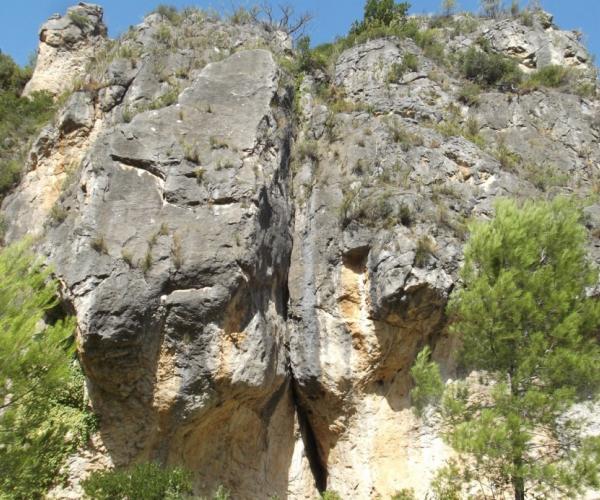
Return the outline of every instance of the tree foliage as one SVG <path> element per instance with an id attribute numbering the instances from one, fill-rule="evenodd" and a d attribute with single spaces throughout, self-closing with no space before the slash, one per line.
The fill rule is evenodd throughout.
<path id="1" fill-rule="evenodd" d="M 400 25 L 406 23 L 406 17 L 411 5 L 407 2 L 395 3 L 395 0 L 366 0 L 364 8 L 364 18 L 362 22 L 355 22 L 351 29 L 351 35 L 357 35 L 366 30 L 376 27 L 388 27 L 394 25 Z"/>
<path id="2" fill-rule="evenodd" d="M 4 194 L 18 181 L 22 166 L 26 147 L 29 141 L 39 130 L 41 126 L 49 121 L 53 114 L 55 109 L 52 97 L 48 93 L 40 92 L 35 93 L 29 98 L 19 96 L 31 74 L 31 70 L 27 68 L 21 69 L 10 57 L 0 52 L 0 202 Z"/>
<path id="3" fill-rule="evenodd" d="M 471 47 L 461 55 L 459 62 L 461 71 L 465 77 L 479 84 L 487 86 L 498 85 L 511 85 L 519 83 L 522 79 L 522 74 L 516 62 L 512 59 L 501 54 L 488 52 Z"/>
<path id="4" fill-rule="evenodd" d="M 21 69 L 8 54 L 4 54 L 0 50 L 0 89 L 4 91 L 10 91 L 17 94 L 20 93 L 31 75 L 31 69 L 29 68 Z"/>
<path id="5" fill-rule="evenodd" d="M 427 346 L 418 354 L 414 364 L 410 372 L 415 383 L 415 387 L 411 392 L 411 401 L 413 406 L 419 415 L 422 415 L 426 407 L 434 403 L 440 399 L 444 390 L 444 385 L 442 381 L 438 365 L 430 362 L 431 349 Z"/>
<path id="6" fill-rule="evenodd" d="M 405 18 L 410 7 L 409 2 L 404 2 L 396 4 L 394 0 L 367 0 L 364 9 L 364 21 L 367 23 L 380 23 L 387 26 L 396 20 Z"/>
<path id="7" fill-rule="evenodd" d="M 83 487 L 87 497 L 94 500 L 173 500 L 187 498 L 193 492 L 190 474 L 180 468 L 162 468 L 158 465 L 153 463 L 137 464 L 129 470 L 116 470 L 98 471 L 82 482 Z"/>
<path id="8" fill-rule="evenodd" d="M 452 320 L 451 331 L 462 342 L 460 361 L 465 370 L 480 374 L 447 386 L 436 413 L 445 440 L 458 454 L 441 472 L 433 486 L 439 498 L 462 498 L 467 490 L 494 497 L 511 492 L 516 500 L 556 495 L 572 498 L 587 487 L 599 487 L 600 438 L 587 436 L 586 402 L 596 397 L 600 388 L 600 349 L 597 338 L 600 321 L 600 304 L 587 291 L 597 283 L 598 272 L 588 263 L 585 252 L 586 233 L 579 212 L 567 199 L 559 198 L 551 202 L 526 203 L 521 209 L 512 201 L 500 201 L 496 207 L 496 217 L 490 222 L 475 225 L 465 251 L 465 263 L 462 273 L 463 286 L 452 297 L 447 310 Z M 423 359 L 417 358 L 415 379 L 420 389 L 419 397 L 439 395 L 434 390 L 441 381 L 438 371 Z"/>
<path id="9" fill-rule="evenodd" d="M 0 252 L 0 367 L 0 480 L 0 497 L 23 499 L 42 497 L 50 486 L 59 479 L 59 471 L 67 455 L 85 441 L 94 424 L 93 416 L 85 410 L 83 390 L 83 376 L 74 363 L 71 337 L 74 329 L 73 318 L 58 320 L 51 324 L 46 323 L 46 315 L 57 306 L 57 284 L 28 251 L 25 244 L 18 244 Z"/>

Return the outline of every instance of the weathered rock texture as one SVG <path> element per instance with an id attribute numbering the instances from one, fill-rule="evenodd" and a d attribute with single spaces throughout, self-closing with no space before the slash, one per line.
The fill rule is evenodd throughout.
<path id="1" fill-rule="evenodd" d="M 24 90 L 24 96 L 42 90 L 58 95 L 70 89 L 75 79 L 83 77 L 86 73 L 86 66 L 95 53 L 100 50 L 106 41 L 107 29 L 102 20 L 103 14 L 102 8 L 93 4 L 81 2 L 76 6 L 69 8 L 65 17 L 55 13 L 41 28 L 39 34 L 40 42 L 37 54 L 37 60 L 34 73 Z"/>
<path id="2" fill-rule="evenodd" d="M 317 490 L 334 489 L 345 498 L 383 498 L 407 486 L 424 495 L 430 477 L 446 453 L 439 439 L 415 419 L 411 410 L 409 369 L 419 349 L 430 343 L 449 377 L 453 372 L 452 345 L 445 332 L 444 306 L 456 283 L 468 218 L 488 218 L 498 196 L 537 197 L 567 192 L 584 197 L 598 191 L 600 105 L 596 99 L 579 97 L 567 89 L 509 93 L 483 91 L 477 105 L 458 102 L 463 80 L 408 39 L 378 39 L 347 49 L 336 58 L 330 76 L 318 71 L 305 77 L 298 94 L 278 62 L 290 51 L 287 37 L 254 24 L 231 25 L 190 10 L 174 24 L 155 13 L 96 56 L 96 67 L 33 146 L 23 182 L 3 203 L 10 241 L 30 233 L 43 235 L 39 247 L 48 257 L 65 287 L 65 298 L 78 317 L 80 354 L 88 378 L 91 403 L 103 421 L 94 454 L 74 457 L 69 466 L 74 477 L 105 463 L 124 464 L 151 459 L 186 466 L 193 472 L 197 491 L 204 494 L 222 483 L 238 498 L 316 498 Z M 587 54 L 573 34 L 559 31 L 542 15 L 528 28 L 516 20 L 482 21 L 460 35 L 440 29 L 448 55 L 465 49 L 482 35 L 494 49 L 518 56 L 527 67 L 561 63 L 592 73 Z M 97 20 L 92 31 L 77 31 L 68 18 L 52 19 L 42 30 L 41 53 L 52 50 L 53 64 L 43 56 L 29 88 L 59 90 L 56 82 L 42 78 L 49 68 L 72 64 L 63 47 L 103 38 L 100 9 L 83 5 L 76 8 Z M 409 52 L 418 58 L 418 69 L 393 82 L 387 75 Z M 600 207 L 593 203 L 586 210 L 594 238 L 589 251 L 598 259 Z M 335 98 L 323 99 L 323 87 Z"/>

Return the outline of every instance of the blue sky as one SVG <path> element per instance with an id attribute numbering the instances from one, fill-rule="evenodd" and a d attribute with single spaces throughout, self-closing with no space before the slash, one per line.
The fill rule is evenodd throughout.
<path id="1" fill-rule="evenodd" d="M 37 33 L 40 25 L 54 12 L 64 13 L 67 7 L 74 4 L 76 0 L 0 0 L 0 50 L 9 54 L 21 64 L 25 64 L 37 46 Z M 332 40 L 337 35 L 344 35 L 353 21 L 362 18 L 363 0 L 286 0 L 299 11 L 309 11 L 316 16 L 309 29 L 313 43 L 320 43 Z M 105 9 L 105 20 L 111 36 L 116 36 L 133 24 L 139 23 L 144 15 L 161 2 L 177 6 L 195 5 L 204 8 L 211 7 L 221 11 L 231 11 L 231 5 L 251 5 L 258 2 L 239 0 L 168 0 L 159 1 L 137 0 L 95 0 Z M 586 35 L 585 42 L 592 53 L 600 55 L 600 0 L 542 0 L 542 6 L 555 15 L 555 21 L 562 29 L 579 29 Z M 412 13 L 438 12 L 441 0 L 412 0 Z M 460 10 L 476 11 L 480 0 L 458 0 Z M 521 5 L 526 5 L 528 0 L 521 0 Z"/>

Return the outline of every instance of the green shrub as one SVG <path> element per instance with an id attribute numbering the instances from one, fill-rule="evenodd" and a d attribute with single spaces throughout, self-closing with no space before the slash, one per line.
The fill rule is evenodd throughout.
<path id="1" fill-rule="evenodd" d="M 596 96 L 597 92 L 597 85 L 593 82 L 579 82 L 574 86 L 573 91 L 577 95 L 583 98 L 592 98 Z"/>
<path id="2" fill-rule="evenodd" d="M 522 87 L 529 88 L 548 87 L 553 88 L 560 87 L 569 83 L 571 72 L 568 68 L 556 65 L 552 65 L 543 68 L 533 73 L 523 82 Z"/>
<path id="3" fill-rule="evenodd" d="M 313 140 L 306 140 L 299 142 L 296 146 L 296 152 L 299 159 L 301 161 L 308 159 L 315 162 L 319 161 L 318 143 Z"/>
<path id="4" fill-rule="evenodd" d="M 130 123 L 135 115 L 137 110 L 135 108 L 128 106 L 124 106 L 122 110 L 121 116 L 122 120 L 126 123 Z"/>
<path id="5" fill-rule="evenodd" d="M 521 157 L 519 155 L 508 148 L 503 140 L 499 140 L 497 147 L 493 153 L 497 160 L 499 161 L 502 168 L 510 172 L 514 172 L 521 162 Z"/>
<path id="6" fill-rule="evenodd" d="M 460 17 L 456 18 L 442 15 L 431 17 L 428 23 L 428 27 L 431 28 L 444 29 L 450 32 L 450 37 L 454 38 L 458 36 L 474 32 L 479 27 L 479 22 L 470 14 L 466 13 L 462 13 Z"/>
<path id="7" fill-rule="evenodd" d="M 424 235 L 417 241 L 417 245 L 415 250 L 414 265 L 418 267 L 424 267 L 428 263 L 430 258 L 435 252 L 435 243 L 430 236 Z"/>
<path id="8" fill-rule="evenodd" d="M 445 62 L 445 53 L 444 46 L 438 41 L 438 30 L 434 29 L 428 29 L 424 30 L 417 30 L 413 33 L 407 32 L 406 35 L 413 39 L 418 46 L 423 50 L 425 56 L 441 64 Z"/>
<path id="9" fill-rule="evenodd" d="M 391 67 L 386 79 L 388 83 L 397 83 L 402 77 L 405 73 L 410 72 L 416 72 L 418 69 L 418 57 L 414 54 L 408 53 L 403 56 L 401 63 L 394 63 Z"/>
<path id="10" fill-rule="evenodd" d="M 472 116 L 469 116 L 466 122 L 466 128 L 467 136 L 474 137 L 478 135 L 481 128 L 481 126 L 479 122 L 476 117 Z"/>
<path id="11" fill-rule="evenodd" d="M 122 249 L 121 254 L 121 256 L 124 262 L 131 268 L 135 267 L 134 266 L 133 254 L 129 251 L 125 249 Z"/>
<path id="12" fill-rule="evenodd" d="M 321 494 L 321 500 L 342 500 L 342 497 L 336 492 L 332 490 L 327 490 L 322 493 Z"/>
<path id="13" fill-rule="evenodd" d="M 175 86 L 170 88 L 167 92 L 151 101 L 146 107 L 141 107 L 136 111 L 141 112 L 147 110 L 155 110 L 163 108 L 171 105 L 176 103 L 178 99 L 180 90 L 179 86 Z"/>
<path id="14" fill-rule="evenodd" d="M 475 106 L 479 105 L 480 99 L 481 88 L 477 84 L 468 82 L 459 90 L 458 97 L 458 101 L 463 103 L 469 106 Z"/>
<path id="15" fill-rule="evenodd" d="M 368 193 L 361 192 L 348 189 L 345 193 L 339 208 L 340 225 L 345 228 L 353 221 L 368 227 L 386 228 L 390 228 L 400 224 L 409 227 L 412 225 L 414 216 L 409 206 L 404 203 L 397 204 L 395 200 L 396 191 L 384 187 L 376 192 Z"/>
<path id="16" fill-rule="evenodd" d="M 317 69 L 325 70 L 328 65 L 329 58 L 328 49 L 334 45 L 330 44 L 326 44 L 319 47 L 314 50 L 310 49 L 310 36 L 301 36 L 296 43 L 296 54 L 295 64 L 292 69 L 293 72 L 298 73 L 309 73 Z"/>
<path id="17" fill-rule="evenodd" d="M 99 235 L 95 237 L 90 241 L 90 245 L 92 249 L 101 254 L 108 254 L 108 248 L 106 242 L 106 241 L 103 235 Z"/>
<path id="18" fill-rule="evenodd" d="M 51 207 L 50 213 L 50 218 L 54 221 L 59 224 L 65 221 L 68 215 L 67 210 L 58 202 Z"/>
<path id="19" fill-rule="evenodd" d="M 445 137 L 447 138 L 452 137 L 463 137 L 481 148 L 485 147 L 485 140 L 479 133 L 480 125 L 475 117 L 469 117 L 466 121 L 464 126 L 459 123 L 457 117 L 451 117 L 435 125 L 435 129 Z"/>
<path id="20" fill-rule="evenodd" d="M 178 233 L 174 233 L 173 236 L 171 246 L 171 257 L 176 269 L 180 269 L 183 264 L 183 256 L 182 241 L 181 237 Z"/>
<path id="21" fill-rule="evenodd" d="M 398 213 L 401 224 L 407 227 L 411 226 L 413 222 L 413 215 L 411 210 L 409 206 L 405 203 L 401 203 L 399 209 L 399 213 Z"/>
<path id="22" fill-rule="evenodd" d="M 335 113 L 331 110 L 328 114 L 326 119 L 324 123 L 324 132 L 327 139 L 330 143 L 334 143 L 340 138 L 338 130 L 339 121 L 338 120 Z"/>
<path id="23" fill-rule="evenodd" d="M 352 174 L 359 176 L 361 176 L 365 174 L 366 170 L 366 162 L 363 158 L 359 158 L 356 162 L 354 166 L 351 170 Z"/>
<path id="24" fill-rule="evenodd" d="M 380 24 L 385 26 L 389 26 L 394 22 L 398 23 L 404 21 L 411 4 L 407 2 L 403 2 L 396 5 L 395 0 L 367 0 L 364 9 L 364 24 Z"/>
<path id="25" fill-rule="evenodd" d="M 400 63 L 393 63 L 391 66 L 386 78 L 386 83 L 398 83 L 404 74 L 405 70 L 404 66 Z"/>
<path id="26" fill-rule="evenodd" d="M 416 498 L 413 488 L 409 489 L 404 489 L 400 491 L 393 496 L 392 496 L 391 500 L 415 500 Z"/>
<path id="27" fill-rule="evenodd" d="M 54 114 L 56 106 L 51 95 L 44 92 L 35 92 L 28 98 L 19 96 L 31 73 L 30 69 L 22 69 L 8 56 L 0 52 L 0 202 L 10 189 L 16 184 L 19 179 L 25 159 L 26 151 L 33 137 L 39 132 L 40 128 L 50 120 Z"/>
<path id="28" fill-rule="evenodd" d="M 393 142 L 399 144 L 403 151 L 408 151 L 411 147 L 423 145 L 423 138 L 416 134 L 409 132 L 399 120 L 395 119 L 385 120 Z"/>
<path id="29" fill-rule="evenodd" d="M 178 12 L 176 7 L 170 5 L 160 4 L 155 10 L 154 12 L 160 15 L 171 23 L 175 25 L 180 24 L 182 20 L 182 16 Z"/>
<path id="30" fill-rule="evenodd" d="M 31 75 L 31 68 L 22 69 L 15 63 L 11 57 L 5 54 L 4 55 L 0 49 L 0 91 L 11 91 L 17 94 L 21 92 L 27 81 Z"/>
<path id="31" fill-rule="evenodd" d="M 180 468 L 162 468 L 155 463 L 137 464 L 129 470 L 118 470 L 98 471 L 91 474 L 89 478 L 81 482 L 86 496 L 93 500 L 161 500 L 168 499 L 172 500 L 185 498 L 193 492 L 190 474 Z"/>
<path id="32" fill-rule="evenodd" d="M 221 485 L 217 489 L 213 494 L 212 500 L 230 500 L 231 496 L 229 492 L 225 487 Z"/>
<path id="33" fill-rule="evenodd" d="M 90 21 L 88 17 L 75 11 L 70 11 L 68 15 L 69 19 L 79 28 L 83 30 L 89 26 L 90 25 Z"/>
<path id="34" fill-rule="evenodd" d="M 140 268 L 143 272 L 145 274 L 152 268 L 153 262 L 152 252 L 151 247 L 153 246 L 149 244 L 148 248 L 143 258 L 140 260 L 139 265 Z"/>
<path id="35" fill-rule="evenodd" d="M 330 66 L 341 52 L 346 49 L 373 39 L 388 37 L 412 38 L 418 46 L 422 48 L 426 56 L 440 63 L 445 63 L 445 55 L 444 46 L 438 41 L 438 30 L 431 29 L 421 30 L 419 22 L 414 19 L 407 20 L 405 15 L 401 15 L 401 10 L 390 24 L 375 20 L 354 23 L 348 35 L 337 39 L 334 43 L 329 43 L 317 46 L 312 51 L 312 55 L 321 68 L 326 68 Z M 470 20 L 465 25 L 474 23 L 476 29 L 476 21 Z"/>
<path id="36" fill-rule="evenodd" d="M 11 159 L 5 160 L 0 159 L 0 193 L 5 193 L 9 191 L 11 187 L 13 187 L 19 179 L 22 167 L 20 162 L 16 160 Z"/>
<path id="37" fill-rule="evenodd" d="M 545 192 L 549 189 L 555 187 L 563 186 L 567 184 L 569 179 L 568 175 L 552 164 L 545 164 L 541 165 L 533 163 L 527 163 L 522 166 L 523 177 L 534 185 L 538 190 Z"/>
<path id="38" fill-rule="evenodd" d="M 167 45 L 169 48 L 172 38 L 172 33 L 170 27 L 165 24 L 161 24 L 158 29 L 154 36 L 155 36 L 156 40 L 161 43 Z"/>
<path id="39" fill-rule="evenodd" d="M 463 130 L 459 123 L 454 119 L 446 119 L 441 122 L 435 125 L 435 129 L 440 133 L 446 138 L 454 137 L 458 137 L 463 135 Z"/>
<path id="40" fill-rule="evenodd" d="M 522 24 L 527 27 L 532 27 L 534 24 L 534 16 L 532 11 L 528 9 L 522 11 L 519 17 L 519 20 L 520 18 Z"/>
<path id="41" fill-rule="evenodd" d="M 192 163 L 199 164 L 200 160 L 200 156 L 199 151 L 197 145 L 184 142 L 183 146 L 184 158 Z"/>
<path id="42" fill-rule="evenodd" d="M 519 15 L 520 11 L 519 0 L 512 0 L 510 9 L 511 15 L 513 18 L 517 18 Z"/>
<path id="43" fill-rule="evenodd" d="M 464 77 L 481 85 L 490 86 L 502 84 L 507 85 L 511 85 L 518 84 L 522 79 L 522 74 L 519 69 L 516 61 L 500 54 L 490 53 L 472 47 L 461 55 L 459 61 L 461 71 Z"/>
<path id="44" fill-rule="evenodd" d="M 230 146 L 229 145 L 225 139 L 221 137 L 215 136 L 210 136 L 209 138 L 209 142 L 211 149 L 215 150 L 222 149 L 226 149 Z"/>
<path id="45" fill-rule="evenodd" d="M 402 62 L 403 65 L 408 71 L 415 72 L 418 70 L 418 58 L 415 54 L 409 53 L 408 53 L 404 55 Z"/>

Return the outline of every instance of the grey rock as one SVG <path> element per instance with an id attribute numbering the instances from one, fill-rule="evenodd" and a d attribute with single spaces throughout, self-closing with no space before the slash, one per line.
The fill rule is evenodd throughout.
<path id="1" fill-rule="evenodd" d="M 111 110 L 116 106 L 121 103 L 124 96 L 128 88 L 118 85 L 112 85 L 107 87 L 100 89 L 98 97 L 100 107 L 102 111 L 107 112 Z"/>
<path id="2" fill-rule="evenodd" d="M 133 59 L 117 58 L 110 63 L 106 72 L 106 80 L 110 85 L 123 87 L 127 88 L 137 75 L 138 69 L 134 64 Z"/>
<path id="3" fill-rule="evenodd" d="M 526 68 L 534 68 L 539 69 L 551 65 L 564 65 L 584 69 L 588 69 L 589 54 L 573 32 L 555 30 L 551 28 L 552 20 L 543 16 L 538 18 L 543 20 L 543 28 L 525 26 L 516 20 L 510 19 L 499 21 L 486 27 L 482 33 L 484 39 L 488 41 L 494 50 L 518 58 Z"/>
<path id="4" fill-rule="evenodd" d="M 78 311 L 84 364 L 91 383 L 91 397 L 105 424 L 104 442 L 117 462 L 126 464 L 146 448 L 154 455 L 168 452 L 170 441 L 181 439 L 199 418 L 210 419 L 228 399 L 228 393 L 244 389 L 243 411 L 259 411 L 285 384 L 284 320 L 284 291 L 291 241 L 288 230 L 291 216 L 286 185 L 286 132 L 277 127 L 271 104 L 278 90 L 278 69 L 270 52 L 263 50 L 241 51 L 220 62 L 209 64 L 181 95 L 175 105 L 138 114 L 131 122 L 107 129 L 93 147 L 76 186 L 64 202 L 72 216 L 48 233 L 46 248 Z M 176 400 L 168 402 L 173 422 L 159 432 L 152 430 L 158 417 L 156 401 L 162 363 L 166 363 L 165 350 L 179 375 Z M 196 165 L 183 152 L 189 144 L 198 149 Z M 209 138 L 217 136 L 223 145 L 216 151 Z M 218 162 L 226 156 L 232 165 L 221 169 Z M 207 171 L 202 180 L 193 172 L 200 167 Z M 122 414 L 138 416 L 123 423 Z M 256 452 L 269 453 L 268 445 Z M 199 459 L 189 454 L 184 461 Z M 214 109 L 206 113 L 206 102 Z M 251 492 L 259 483 L 247 486 Z"/>
<path id="5" fill-rule="evenodd" d="M 64 161 L 63 151 L 83 150 L 83 160 L 57 201 L 68 215 L 65 221 L 47 220 L 40 246 L 65 286 L 65 298 L 77 313 L 81 354 L 95 411 L 101 415 L 101 438 L 111 459 L 119 466 L 149 459 L 191 468 L 198 494 L 205 495 L 222 483 L 238 498 L 313 498 L 315 480 L 349 498 L 389 497 L 402 486 L 416 486 L 425 495 L 427 468 L 415 470 L 403 449 L 415 454 L 409 396 L 411 363 L 423 345 L 431 345 L 446 377 L 454 376 L 453 344 L 447 333 L 446 302 L 458 282 L 469 221 L 492 218 L 497 198 L 533 199 L 571 193 L 583 198 L 597 191 L 600 162 L 600 105 L 596 98 L 581 98 L 567 89 L 506 92 L 483 90 L 476 106 L 458 102 L 464 81 L 409 39 L 374 39 L 341 52 L 331 71 L 317 70 L 301 81 L 299 97 L 277 62 L 290 51 L 289 38 L 254 23 L 235 25 L 193 13 L 175 26 L 153 13 L 126 35 L 110 64 L 93 69 L 99 90 L 75 93 L 58 115 L 56 126 L 45 127 L 31 149 L 24 184 L 2 204 L 10 240 L 23 233 L 30 204 L 49 200 L 39 190 L 29 197 L 25 186 L 43 179 L 48 163 Z M 493 50 L 517 57 L 527 70 L 558 63 L 590 71 L 590 61 L 574 33 L 561 31 L 539 15 L 530 28 L 513 19 L 479 21 L 470 33 L 455 34 L 451 28 L 438 30 L 447 56 L 473 46 L 483 34 Z M 595 203 L 585 209 L 592 258 L 600 262 L 600 211 Z M 84 35 L 67 18 L 55 18 L 45 28 L 68 44 Z M 409 54 L 415 54 L 419 68 L 392 81 L 390 71 Z M 158 33 L 166 27 L 177 42 L 168 48 Z M 100 20 L 95 6 L 78 6 L 84 16 Z M 322 86 L 332 87 L 335 103 L 322 97 Z M 295 96 L 302 115 L 293 116 Z M 295 482 L 308 477 L 299 494 Z M 399 481 L 396 470 L 409 470 Z M 423 458 L 440 452 L 428 448 Z"/>
<path id="6" fill-rule="evenodd" d="M 107 29 L 103 22 L 103 9 L 98 5 L 82 2 L 77 5 L 69 8 L 66 15 L 61 17 L 56 15 L 50 18 L 40 29 L 40 40 L 54 47 L 71 46 L 83 41 L 87 38 L 100 36 L 105 37 L 107 33 Z"/>
<path id="7" fill-rule="evenodd" d="M 89 128 L 93 125 L 94 115 L 94 109 L 93 102 L 89 94 L 85 92 L 75 92 L 69 98 L 58 119 L 58 127 L 62 133 L 67 134 L 81 128 Z"/>

